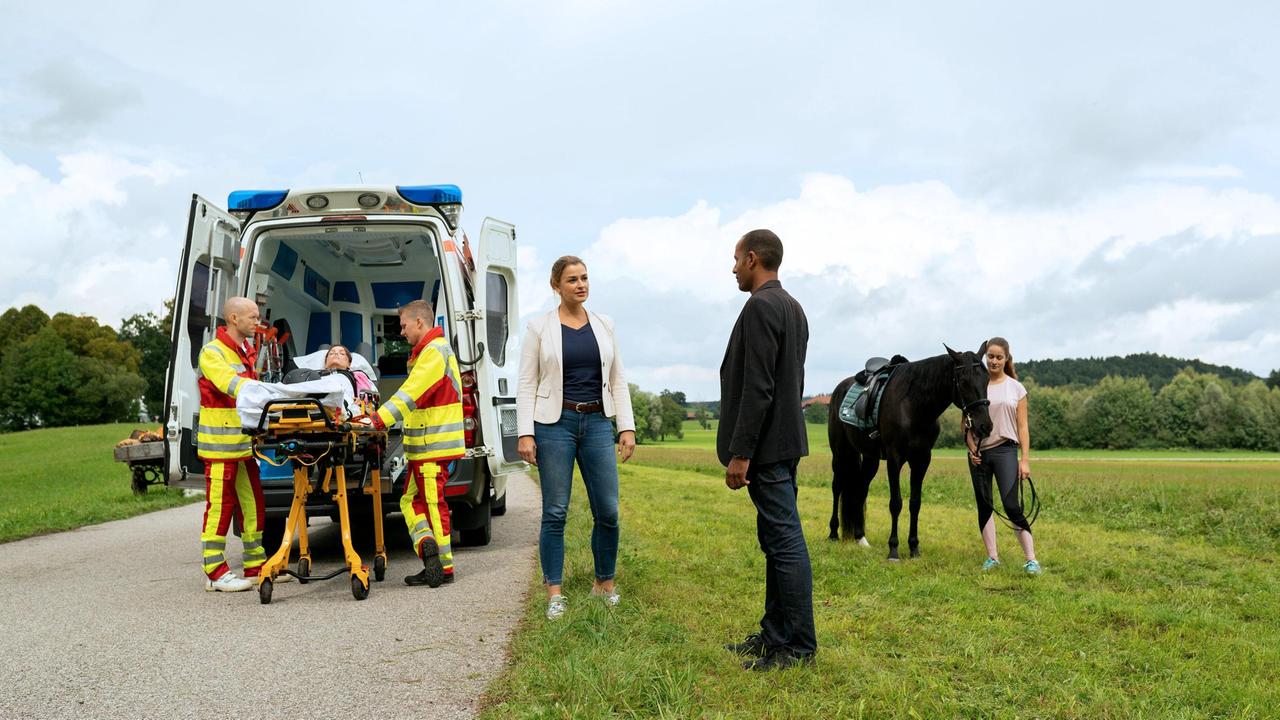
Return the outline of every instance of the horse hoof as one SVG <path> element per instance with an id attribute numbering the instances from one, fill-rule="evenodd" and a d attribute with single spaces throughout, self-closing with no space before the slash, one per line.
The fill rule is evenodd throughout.
<path id="1" fill-rule="evenodd" d="M 920 553 L 918 549 L 911 549 L 909 554 L 911 558 L 915 558 L 919 557 Z"/>
<path id="2" fill-rule="evenodd" d="M 866 547 L 870 547 L 870 542 L 864 537 L 860 537 L 862 538 L 858 538 L 857 543 L 859 546 Z"/>
<path id="3" fill-rule="evenodd" d="M 900 562 L 900 558 L 896 556 L 892 555 L 891 555 L 886 559 L 890 562 L 894 562 L 895 563 Z"/>

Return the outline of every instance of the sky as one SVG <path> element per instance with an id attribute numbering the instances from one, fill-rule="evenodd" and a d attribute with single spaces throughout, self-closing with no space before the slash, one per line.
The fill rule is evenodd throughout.
<path id="1" fill-rule="evenodd" d="M 1003 335 L 1017 360 L 1151 352 L 1236 366 L 1266 376 L 1280 361 L 1280 52 L 1273 37 L 1280 9 L 1273 4 L 958 3 L 752 2 L 549 0 L 545 2 L 222 4 L 36 3 L 0 2 L 0 309 L 34 303 L 51 312 L 86 313 L 109 325 L 137 312 L 156 311 L 172 296 L 191 193 L 219 202 L 235 188 L 457 183 L 464 192 L 463 226 L 474 236 L 486 215 L 518 226 L 521 314 L 526 319 L 553 307 L 548 268 L 563 253 L 585 258 L 593 285 L 588 307 L 614 318 L 629 379 L 647 390 L 683 390 L 690 399 L 716 399 L 724 345 L 744 300 L 730 272 L 734 242 L 750 228 L 771 227 L 785 243 L 781 282 L 804 306 L 811 326 L 805 392 L 824 393 L 873 355 L 921 358 Z"/>

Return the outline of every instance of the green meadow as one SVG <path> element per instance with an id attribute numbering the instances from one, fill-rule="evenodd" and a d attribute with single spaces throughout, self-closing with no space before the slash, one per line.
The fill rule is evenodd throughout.
<path id="1" fill-rule="evenodd" d="M 693 427 L 683 440 L 642 446 L 621 471 L 622 548 L 617 579 L 624 603 L 611 611 L 588 596 L 591 580 L 590 517 L 580 483 L 576 488 L 566 541 L 567 616 L 551 624 L 542 617 L 546 601 L 536 572 L 509 668 L 490 688 L 483 718 L 660 718 L 1267 718 L 1280 706 L 1280 633 L 1280 464 L 1274 454 L 1060 452 L 1033 455 L 1033 474 L 1045 508 L 1035 527 L 1044 576 L 1024 576 L 1012 532 L 1000 527 L 1002 568 L 984 575 L 971 486 L 960 452 L 939 451 L 924 486 L 920 559 L 887 562 L 887 482 L 882 467 L 868 499 L 868 548 L 827 540 L 831 500 L 826 428 L 811 425 L 811 455 L 800 464 L 800 506 L 813 564 L 815 614 L 820 645 L 817 667 L 766 674 L 747 673 L 721 645 L 754 631 L 762 607 L 764 562 L 755 542 L 754 513 L 747 493 L 726 490 L 714 452 L 714 433 Z"/>
<path id="2" fill-rule="evenodd" d="M 108 424 L 92 426 L 69 427 L 0 434 L 0 542 L 128 517 L 189 502 L 180 490 L 152 486 L 144 497 L 132 494 L 128 465 L 113 461 L 113 450 L 116 442 L 128 436 L 135 426 L 128 424 Z"/>

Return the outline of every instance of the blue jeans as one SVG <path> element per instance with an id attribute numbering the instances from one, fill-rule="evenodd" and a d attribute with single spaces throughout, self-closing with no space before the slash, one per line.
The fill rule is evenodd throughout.
<path id="1" fill-rule="evenodd" d="M 613 423 L 601 413 L 583 414 L 565 408 L 559 421 L 553 424 L 535 423 L 535 439 L 543 508 L 539 546 L 544 582 L 549 585 L 562 585 L 564 562 L 564 528 L 570 501 L 575 459 L 582 474 L 593 518 L 593 527 L 591 540 L 596 580 L 609 580 L 614 578 L 619 538 L 618 505 L 619 494 Z"/>
<path id="2" fill-rule="evenodd" d="M 760 622 L 762 640 L 770 648 L 784 648 L 796 655 L 805 656 L 815 653 L 817 646 L 813 615 L 811 565 L 797 507 L 798 488 L 796 474 L 798 459 L 761 465 L 750 464 L 747 476 L 750 481 L 748 492 L 757 510 L 757 530 L 759 545 L 766 558 L 766 586 L 764 614 Z"/>

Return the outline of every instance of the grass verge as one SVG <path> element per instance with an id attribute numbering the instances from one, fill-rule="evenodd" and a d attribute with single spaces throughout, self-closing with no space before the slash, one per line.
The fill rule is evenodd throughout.
<path id="1" fill-rule="evenodd" d="M 145 496 L 133 496 L 127 465 L 113 461 L 113 444 L 128 435 L 135 426 L 126 424 L 105 425 L 46 429 L 0 435 L 0 543 L 122 518 L 192 502 L 179 490 L 153 486 Z"/>

